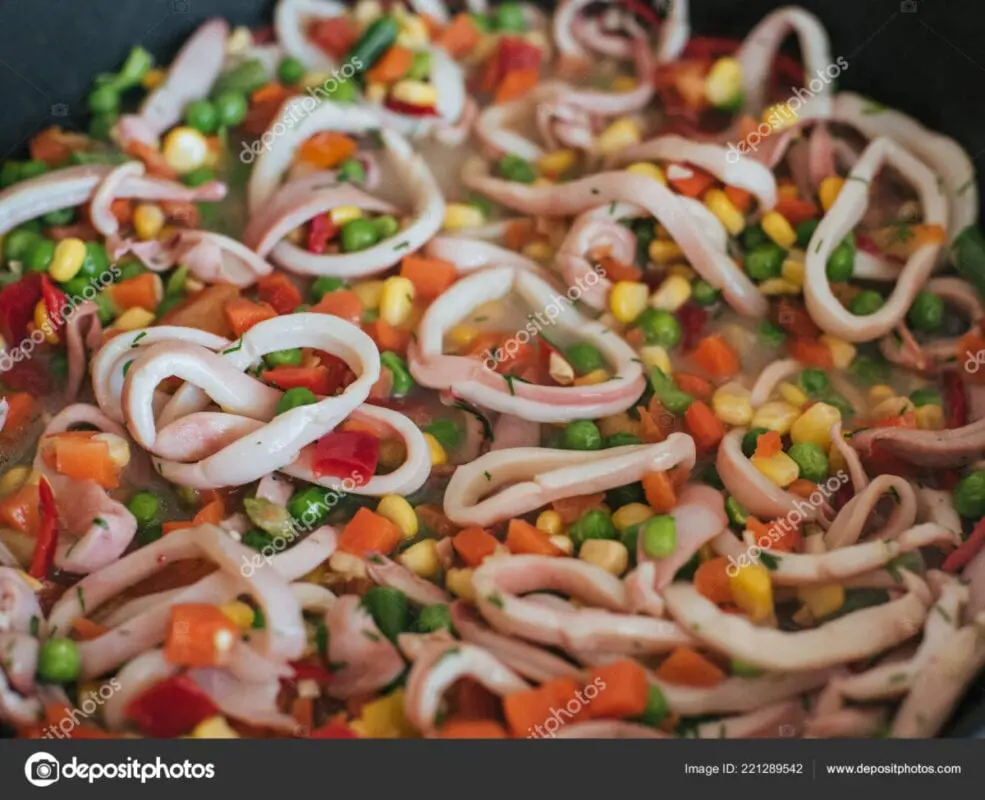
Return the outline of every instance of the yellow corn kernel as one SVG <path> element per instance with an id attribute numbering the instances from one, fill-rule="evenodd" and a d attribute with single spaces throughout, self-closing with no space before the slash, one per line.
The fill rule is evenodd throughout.
<path id="1" fill-rule="evenodd" d="M 836 200 L 845 182 L 844 179 L 838 176 L 830 176 L 823 179 L 819 188 L 819 198 L 824 211 L 829 210 Z"/>
<path id="2" fill-rule="evenodd" d="M 651 261 L 659 264 L 668 263 L 682 258 L 683 254 L 677 243 L 669 240 L 655 239 L 650 244 L 648 250 L 648 255 Z"/>
<path id="3" fill-rule="evenodd" d="M 611 520 L 616 529 L 621 533 L 633 525 L 644 522 L 654 515 L 654 513 L 650 506 L 642 503 L 634 502 L 622 506 L 612 514 Z"/>
<path id="4" fill-rule="evenodd" d="M 553 510 L 545 510 L 538 516 L 535 524 L 538 529 L 550 535 L 557 535 L 561 533 L 564 527 L 563 520 L 560 514 Z"/>
<path id="5" fill-rule="evenodd" d="M 806 393 L 799 387 L 789 382 L 783 381 L 777 387 L 780 395 L 787 403 L 798 408 L 802 407 L 807 403 L 809 399 Z"/>
<path id="6" fill-rule="evenodd" d="M 626 171 L 631 173 L 643 175 L 653 179 L 662 185 L 667 185 L 666 177 L 663 171 L 657 164 L 645 162 L 637 162 L 626 167 Z"/>
<path id="7" fill-rule="evenodd" d="M 414 285 L 408 278 L 400 276 L 391 276 L 384 281 L 383 288 L 381 293 L 379 310 L 381 319 L 390 325 L 395 327 L 403 325 L 409 318 L 414 305 L 415 289 Z"/>
<path id="8" fill-rule="evenodd" d="M 831 354 L 833 364 L 836 368 L 845 369 L 850 366 L 855 358 L 858 349 L 852 344 L 829 334 L 822 334 L 819 338 L 820 342 L 825 345 Z"/>
<path id="9" fill-rule="evenodd" d="M 729 583 L 733 598 L 738 606 L 748 615 L 751 621 L 758 623 L 767 621 L 773 616 L 774 608 L 771 578 L 769 570 L 759 562 L 739 568 L 735 575 L 729 577 Z"/>
<path id="10" fill-rule="evenodd" d="M 18 466 L 10 469 L 0 477 L 0 496 L 6 496 L 18 490 L 27 480 L 31 472 L 30 468 L 26 466 Z"/>
<path id="11" fill-rule="evenodd" d="M 632 145 L 637 144 L 642 140 L 642 134 L 639 124 L 630 117 L 622 117 L 609 125 L 598 137 L 596 141 L 596 148 L 599 154 L 605 156 L 612 155 Z"/>
<path id="12" fill-rule="evenodd" d="M 367 102 L 380 104 L 385 100 L 387 92 L 387 86 L 382 83 L 374 82 L 367 85 L 364 95 Z"/>
<path id="13" fill-rule="evenodd" d="M 384 12 L 382 4 L 377 0 L 359 0 L 353 10 L 353 19 L 357 23 L 361 30 L 366 28 L 371 23 L 383 15 Z"/>
<path id="14" fill-rule="evenodd" d="M 640 424 L 639 422 L 631 419 L 627 413 L 623 412 L 618 414 L 613 415 L 602 418 L 597 421 L 599 429 L 603 437 L 607 437 L 623 433 L 627 434 L 638 435 Z"/>
<path id="15" fill-rule="evenodd" d="M 709 189 L 704 196 L 704 204 L 722 224 L 731 236 L 736 236 L 745 228 L 746 224 L 744 215 L 732 202 L 723 190 L 717 189 Z"/>
<path id="16" fill-rule="evenodd" d="M 788 182 L 780 182 L 778 185 L 778 193 L 780 197 L 796 198 L 799 197 L 799 189 L 794 183 Z"/>
<path id="17" fill-rule="evenodd" d="M 475 592 L 472 582 L 473 570 L 470 568 L 452 568 L 447 571 L 445 579 L 445 588 L 454 595 L 470 602 L 474 602 L 475 598 Z"/>
<path id="18" fill-rule="evenodd" d="M 651 369 L 657 367 L 668 376 L 673 374 L 672 362 L 668 353 L 664 347 L 656 345 L 648 345 L 641 348 L 640 353 L 640 358 L 647 369 Z"/>
<path id="19" fill-rule="evenodd" d="M 401 23 L 401 28 L 396 39 L 396 43 L 400 46 L 412 49 L 424 47 L 429 44 L 429 38 L 427 25 L 419 16 L 413 15 L 408 15 Z"/>
<path id="20" fill-rule="evenodd" d="M 154 90 L 162 83 L 166 76 L 166 72 L 160 68 L 151 68 L 146 72 L 141 80 L 142 87 L 148 91 Z"/>
<path id="21" fill-rule="evenodd" d="M 376 509 L 377 513 L 394 523 L 398 527 L 405 538 L 413 538 L 418 533 L 419 525 L 415 510 L 404 497 L 396 494 L 389 494 L 381 498 Z"/>
<path id="22" fill-rule="evenodd" d="M 127 439 L 114 433 L 104 432 L 100 432 L 93 435 L 93 441 L 102 442 L 107 445 L 110 462 L 119 469 L 123 469 L 129 464 L 130 458 L 130 447 Z"/>
<path id="23" fill-rule="evenodd" d="M 624 324 L 631 324 L 646 308 L 649 295 L 649 287 L 644 283 L 625 281 L 620 281 L 615 283 L 611 290 L 609 298 L 610 309 L 617 320 Z"/>
<path id="24" fill-rule="evenodd" d="M 796 232 L 784 216 L 775 211 L 769 211 L 763 217 L 761 223 L 764 232 L 779 246 L 789 250 L 796 244 L 797 238 Z"/>
<path id="25" fill-rule="evenodd" d="M 893 419 L 914 410 L 914 404 L 907 398 L 894 395 L 878 403 L 872 410 L 872 414 L 875 419 L 881 421 Z"/>
<path id="26" fill-rule="evenodd" d="M 364 309 L 369 310 L 379 310 L 384 284 L 383 280 L 368 280 L 354 284 L 351 288 L 355 293 L 359 299 Z"/>
<path id="27" fill-rule="evenodd" d="M 447 463 L 447 454 L 444 448 L 438 440 L 431 433 L 424 433 L 424 437 L 428 445 L 432 465 L 442 465 Z"/>
<path id="28" fill-rule="evenodd" d="M 465 324 L 459 324 L 450 329 L 447 335 L 450 342 L 458 348 L 466 348 L 477 338 L 480 332 L 476 326 Z"/>
<path id="29" fill-rule="evenodd" d="M 474 205 L 465 203 L 448 203 L 446 206 L 443 226 L 445 230 L 454 231 L 477 227 L 485 224 L 486 219 L 481 209 Z"/>
<path id="30" fill-rule="evenodd" d="M 42 333 L 49 344 L 58 344 L 59 338 L 50 320 L 45 302 L 42 298 L 36 304 L 33 317 L 35 328 Z"/>
<path id="31" fill-rule="evenodd" d="M 361 708 L 359 717 L 351 723 L 351 727 L 362 737 L 374 739 L 392 739 L 407 738 L 414 735 L 414 730 L 404 715 L 405 701 L 405 689 L 399 688 L 389 694 L 364 704 Z"/>
<path id="32" fill-rule="evenodd" d="M 538 167 L 540 172 L 545 175 L 557 177 L 562 175 L 575 165 L 577 158 L 577 151 L 570 149 L 562 149 L 545 154 L 538 162 Z"/>
<path id="33" fill-rule="evenodd" d="M 649 299 L 649 305 L 654 308 L 674 312 L 681 308 L 689 299 L 692 293 L 691 283 L 685 278 L 679 275 L 668 275 Z"/>
<path id="34" fill-rule="evenodd" d="M 521 253 L 525 256 L 534 260 L 543 262 L 549 260 L 554 254 L 554 249 L 547 241 L 535 241 L 527 244 L 522 248 Z"/>
<path id="35" fill-rule="evenodd" d="M 193 294 L 201 291 L 205 288 L 205 284 L 201 281 L 190 276 L 185 280 L 184 293 L 187 294 Z M 161 287 L 161 291 L 163 292 L 163 283 L 158 276 L 158 283 Z"/>
<path id="36" fill-rule="evenodd" d="M 750 460 L 753 465 L 757 470 L 778 487 L 784 488 L 794 482 L 799 477 L 799 468 L 796 462 L 783 451 L 768 457 L 753 455 Z"/>
<path id="37" fill-rule="evenodd" d="M 77 275 L 83 266 L 87 253 L 85 243 L 79 238 L 71 237 L 62 240 L 56 246 L 52 260 L 49 266 L 48 273 L 53 280 L 62 283 L 69 281 Z"/>
<path id="38" fill-rule="evenodd" d="M 614 78 L 610 86 L 611 90 L 614 92 L 626 92 L 631 91 L 636 88 L 638 84 L 636 79 L 631 76 L 621 76 Z"/>
<path id="39" fill-rule="evenodd" d="M 943 410 L 940 405 L 932 404 L 928 404 L 915 408 L 915 415 L 918 428 L 925 430 L 941 430 L 945 428 Z"/>
<path id="40" fill-rule="evenodd" d="M 204 166 L 209 156 L 209 149 L 207 140 L 199 131 L 187 126 L 180 126 L 171 130 L 166 136 L 162 145 L 162 153 L 167 164 L 179 174 L 184 174 Z"/>
<path id="41" fill-rule="evenodd" d="M 790 295 L 798 294 L 802 292 L 802 286 L 796 284 L 788 281 L 783 278 L 771 278 L 760 282 L 759 289 L 762 294 L 767 296 Z"/>
<path id="42" fill-rule="evenodd" d="M 790 283 L 799 287 L 803 286 L 805 274 L 805 265 L 803 260 L 799 258 L 788 257 L 783 263 L 781 269 L 781 277 Z"/>
<path id="43" fill-rule="evenodd" d="M 799 588 L 797 593 L 798 597 L 805 605 L 814 619 L 820 619 L 836 612 L 843 607 L 845 599 L 845 592 L 843 587 L 838 584 L 824 586 L 804 587 Z"/>
<path id="44" fill-rule="evenodd" d="M 422 578 L 430 580 L 436 577 L 440 571 L 441 566 L 436 541 L 432 539 L 425 539 L 409 547 L 398 556 L 398 561 L 417 575 Z"/>
<path id="45" fill-rule="evenodd" d="M 721 421 L 732 426 L 746 426 L 752 421 L 753 411 L 750 400 L 750 391 L 738 384 L 733 382 L 720 387 L 712 397 L 712 408 L 716 417 Z"/>
<path id="46" fill-rule="evenodd" d="M 418 107 L 435 107 L 437 103 L 437 90 L 434 85 L 420 81 L 412 80 L 401 80 L 394 85 L 391 91 L 392 99 Z"/>
<path id="47" fill-rule="evenodd" d="M 783 435 L 787 434 L 800 415 L 800 410 L 795 406 L 783 401 L 772 401 L 764 404 L 756 410 L 752 420 L 752 427 L 760 427 L 775 431 Z"/>
<path id="48" fill-rule="evenodd" d="M 723 57 L 715 61 L 705 78 L 704 93 L 708 102 L 717 107 L 728 106 L 741 94 L 743 86 L 743 72 L 740 64 L 734 57 Z"/>
<path id="49" fill-rule="evenodd" d="M 331 210 L 329 215 L 331 220 L 335 225 L 340 227 L 350 221 L 363 218 L 362 210 L 358 206 L 352 205 L 346 206 L 339 206 Z"/>
<path id="50" fill-rule="evenodd" d="M 606 382 L 610 377 L 607 370 L 600 368 L 593 371 L 583 376 L 577 378 L 573 381 L 573 385 L 578 386 L 586 386 L 597 385 Z"/>
<path id="51" fill-rule="evenodd" d="M 148 327 L 155 321 L 155 313 L 139 307 L 133 307 L 123 312 L 116 320 L 113 325 L 113 329 L 124 331 L 132 331 Z"/>
<path id="52" fill-rule="evenodd" d="M 197 739 L 237 739 L 241 738 L 229 725 L 223 716 L 218 715 L 209 718 L 199 723 L 191 732 L 190 738 Z"/>
<path id="53" fill-rule="evenodd" d="M 761 120 L 765 123 L 769 124 L 774 132 L 780 131 L 793 125 L 798 121 L 798 114 L 786 104 L 779 103 L 768 107 L 764 111 Z"/>
<path id="54" fill-rule="evenodd" d="M 622 542 L 614 540 L 590 539 L 584 542 L 578 552 L 578 558 L 588 563 L 601 568 L 612 575 L 619 576 L 623 574 L 628 567 L 629 559 L 628 549 Z"/>
<path id="55" fill-rule="evenodd" d="M 837 408 L 826 403 L 819 402 L 814 404 L 803 413 L 794 423 L 790 430 L 791 439 L 795 443 L 812 442 L 826 450 L 831 446 L 830 430 L 832 425 L 841 420 L 841 413 Z"/>
<path id="56" fill-rule="evenodd" d="M 668 275 L 681 277 L 691 282 L 697 277 L 695 271 L 687 265 L 682 263 L 668 265 L 667 269 Z"/>
<path id="57" fill-rule="evenodd" d="M 223 604 L 219 607 L 223 614 L 229 619 L 238 627 L 242 629 L 249 629 L 252 625 L 255 619 L 255 614 L 253 609 L 247 604 L 241 601 L 233 601 Z"/>
<path id="58" fill-rule="evenodd" d="M 828 451 L 829 473 L 836 474 L 841 471 L 847 469 L 847 461 L 839 448 L 833 442 Z"/>
<path id="59" fill-rule="evenodd" d="M 896 396 L 896 392 L 890 386 L 883 384 L 877 384 L 870 388 L 867 395 L 870 405 L 876 406 L 886 400 Z"/>
<path id="60" fill-rule="evenodd" d="M 165 224 L 165 216 L 160 206 L 152 203 L 141 203 L 135 208 L 133 216 L 133 225 L 138 237 L 143 241 L 156 240 Z"/>

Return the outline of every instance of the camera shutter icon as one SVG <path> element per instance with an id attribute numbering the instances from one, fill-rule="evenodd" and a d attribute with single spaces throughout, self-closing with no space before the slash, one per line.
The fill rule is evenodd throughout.
<path id="1" fill-rule="evenodd" d="M 39 752 L 32 755 L 25 763 L 25 776 L 29 783 L 37 787 L 47 787 L 57 782 L 60 777 L 60 763 L 51 754 L 44 752 Z"/>

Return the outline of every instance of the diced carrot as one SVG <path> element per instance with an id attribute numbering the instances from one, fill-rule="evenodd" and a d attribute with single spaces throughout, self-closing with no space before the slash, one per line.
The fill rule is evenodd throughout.
<path id="1" fill-rule="evenodd" d="M 613 282 L 625 281 L 634 282 L 639 282 L 643 276 L 643 271 L 634 265 L 628 264 L 618 260 L 610 256 L 604 256 L 599 259 L 599 264 L 604 272 L 607 279 Z"/>
<path id="2" fill-rule="evenodd" d="M 730 185 L 726 185 L 724 190 L 727 197 L 738 210 L 743 213 L 747 213 L 751 207 L 752 201 L 752 194 L 746 190 Z"/>
<path id="3" fill-rule="evenodd" d="M 551 542 L 548 535 L 528 522 L 518 518 L 514 518 L 509 522 L 506 545 L 510 552 L 516 555 L 523 554 L 554 556 L 562 555 L 562 551 Z"/>
<path id="4" fill-rule="evenodd" d="M 670 476 L 665 472 L 652 472 L 645 475 L 642 480 L 643 487 L 647 502 L 656 513 L 667 513 L 675 507 L 677 502 L 675 489 Z"/>
<path id="5" fill-rule="evenodd" d="M 32 396 L 25 392 L 8 393 L 4 397 L 8 405 L 7 417 L 3 430 L 3 434 L 14 434 L 29 423 L 34 415 L 35 407 L 35 402 Z"/>
<path id="6" fill-rule="evenodd" d="M 506 226 L 503 237 L 505 248 L 518 252 L 530 241 L 534 231 L 532 223 L 524 218 L 510 223 Z"/>
<path id="7" fill-rule="evenodd" d="M 164 296 L 163 283 L 159 275 L 153 272 L 145 272 L 134 277 L 129 278 L 111 286 L 107 290 L 111 300 L 121 311 L 138 307 L 154 313 Z"/>
<path id="8" fill-rule="evenodd" d="M 625 659 L 594 668 L 590 671 L 586 685 L 594 685 L 599 689 L 598 693 L 586 707 L 587 716 L 594 718 L 619 718 L 636 717 L 643 713 L 648 703 L 649 687 L 646 670 L 637 662 L 631 659 Z"/>
<path id="9" fill-rule="evenodd" d="M 908 411 L 903 414 L 875 421 L 872 423 L 872 427 L 885 428 L 897 428 L 916 429 L 917 425 L 914 411 Z"/>
<path id="10" fill-rule="evenodd" d="M 149 175 L 170 180 L 176 180 L 178 176 L 175 170 L 168 164 L 160 150 L 146 143 L 131 138 L 126 145 L 126 154 L 143 162 Z"/>
<path id="11" fill-rule="evenodd" d="M 673 376 L 674 382 L 678 389 L 698 399 L 706 402 L 712 399 L 714 388 L 709 381 L 699 376 L 688 373 L 679 372 L 675 372 Z"/>
<path id="12" fill-rule="evenodd" d="M 159 204 L 167 219 L 173 223 L 189 228 L 196 228 L 200 227 L 201 221 L 201 213 L 199 207 L 194 202 L 179 200 L 160 200 Z"/>
<path id="13" fill-rule="evenodd" d="M 693 360 L 703 369 L 715 378 L 730 377 L 738 373 L 740 366 L 738 357 L 733 348 L 720 335 L 704 336 L 690 355 Z"/>
<path id="14" fill-rule="evenodd" d="M 196 527 L 203 524 L 219 525 L 225 516 L 225 505 L 221 497 L 217 497 L 203 506 L 190 521 L 174 521 L 162 523 L 162 532 L 166 534 L 182 529 Z"/>
<path id="15" fill-rule="evenodd" d="M 733 599 L 727 572 L 729 564 L 727 557 L 716 557 L 700 564 L 694 575 L 693 583 L 697 591 L 708 599 L 717 604 L 731 603 Z"/>
<path id="16" fill-rule="evenodd" d="M 521 97 L 526 94 L 537 85 L 540 79 L 540 71 L 536 68 L 528 68 L 526 69 L 513 69 L 508 71 L 498 85 L 494 98 L 494 103 L 505 103 Z"/>
<path id="17" fill-rule="evenodd" d="M 330 314 L 341 318 L 354 324 L 360 324 L 363 311 L 362 303 L 356 293 L 350 290 L 339 290 L 326 293 L 318 303 L 309 309 L 310 312 Z"/>
<path id="18" fill-rule="evenodd" d="M 486 558 L 494 553 L 497 549 L 498 541 L 491 533 L 478 526 L 470 526 L 461 531 L 453 537 L 452 542 L 454 549 L 466 564 L 471 567 L 478 567 Z"/>
<path id="19" fill-rule="evenodd" d="M 278 316 L 276 310 L 268 304 L 263 302 L 255 302 L 242 297 L 238 297 L 226 302 L 223 308 L 226 319 L 235 336 L 241 336 L 251 328 L 258 323 Z"/>
<path id="20" fill-rule="evenodd" d="M 338 541 L 338 548 L 343 551 L 361 556 L 377 553 L 386 555 L 393 551 L 401 541 L 402 535 L 397 525 L 381 515 L 363 506 L 346 525 Z"/>
<path id="21" fill-rule="evenodd" d="M 218 606 L 204 603 L 190 603 L 171 606 L 169 624 L 163 652 L 166 660 L 172 664 L 190 667 L 207 667 L 220 666 L 226 663 L 231 648 L 239 638 L 239 632 L 235 624 Z"/>
<path id="22" fill-rule="evenodd" d="M 724 428 L 722 423 L 705 403 L 699 400 L 694 400 L 688 407 L 685 413 L 685 425 L 694 439 L 698 449 L 706 452 L 712 450 L 720 442 L 724 435 Z"/>
<path id="23" fill-rule="evenodd" d="M 119 487 L 120 468 L 111 461 L 109 443 L 94 438 L 96 432 L 88 431 L 74 431 L 50 435 L 41 440 L 39 447 L 44 462 L 61 474 L 77 480 L 93 480 L 105 489 L 114 489 Z"/>
<path id="24" fill-rule="evenodd" d="M 774 431 L 769 431 L 759 435 L 756 441 L 756 447 L 754 455 L 760 458 L 769 458 L 782 451 L 782 440 L 778 432 Z"/>
<path id="25" fill-rule="evenodd" d="M 438 296 L 448 289 L 458 279 L 458 270 L 454 264 L 440 259 L 424 257 L 416 255 L 409 255 L 402 258 L 400 274 L 412 282 L 417 295 L 426 299 L 432 299 Z"/>
<path id="26" fill-rule="evenodd" d="M 686 647 L 678 647 L 664 660 L 655 672 L 657 678 L 668 683 L 699 688 L 708 688 L 718 685 L 726 676 L 724 671 L 696 651 Z"/>
<path id="27" fill-rule="evenodd" d="M 402 354 L 406 351 L 411 340 L 411 331 L 395 327 L 379 318 L 363 326 L 366 332 L 374 341 L 381 352 L 390 351 Z"/>
<path id="28" fill-rule="evenodd" d="M 707 172 L 691 165 L 671 165 L 680 166 L 691 173 L 688 177 L 668 177 L 668 184 L 679 193 L 689 197 L 700 197 L 705 191 L 716 183 L 716 178 Z"/>
<path id="29" fill-rule="evenodd" d="M 306 697 L 297 697 L 292 701 L 291 710 L 291 715 L 295 721 L 302 730 L 313 730 L 314 716 L 313 699 Z"/>
<path id="30" fill-rule="evenodd" d="M 764 523 L 751 516 L 747 518 L 746 527 L 753 535 L 758 545 L 764 537 L 769 544 L 764 547 L 760 545 L 762 549 L 776 550 L 786 552 L 794 552 L 798 550 L 802 541 L 802 536 L 798 527 L 794 526 L 789 529 L 781 525 L 779 520 L 768 523 Z"/>
<path id="31" fill-rule="evenodd" d="M 583 495 L 559 499 L 552 502 L 552 507 L 561 517 L 564 524 L 571 524 L 588 511 L 599 508 L 605 500 L 605 492 L 589 495 Z"/>
<path id="32" fill-rule="evenodd" d="M 797 479 L 787 487 L 787 491 L 800 497 L 804 498 L 808 498 L 819 489 L 817 484 L 805 479 Z"/>
<path id="33" fill-rule="evenodd" d="M 548 719 L 556 719 L 559 723 L 568 719 L 557 720 L 554 714 L 559 714 L 566 700 L 565 696 L 573 685 L 572 693 L 578 689 L 577 683 L 570 679 L 563 687 L 556 681 L 550 681 L 534 689 L 510 694 L 503 699 L 503 710 L 510 730 L 513 736 L 526 738 L 532 735 L 536 736 Z"/>
<path id="34" fill-rule="evenodd" d="M 86 641 L 98 638 L 111 629 L 84 617 L 77 617 L 72 624 L 72 628 L 81 640 Z"/>
<path id="35" fill-rule="evenodd" d="M 478 45 L 482 38 L 482 33 L 479 29 L 470 15 L 466 13 L 458 13 L 448 25 L 444 27 L 434 41 L 436 45 L 446 50 L 453 58 L 457 58 L 470 52 Z"/>
<path id="36" fill-rule="evenodd" d="M 52 126 L 41 131 L 32 138 L 29 144 L 30 155 L 32 160 L 41 161 L 50 167 L 61 166 L 70 156 L 73 152 L 87 150 L 91 144 L 91 140 L 82 134 L 67 132 L 56 126 Z"/>
<path id="37" fill-rule="evenodd" d="M 288 276 L 279 272 L 275 272 L 260 278 L 257 282 L 258 297 L 270 305 L 280 314 L 292 313 L 302 303 L 302 294 Z"/>
<path id="38" fill-rule="evenodd" d="M 282 390 L 287 391 L 294 388 L 305 388 L 317 395 L 328 396 L 338 387 L 334 385 L 328 368 L 322 365 L 308 367 L 278 366 L 271 370 L 265 370 L 262 374 L 263 380 Z"/>
<path id="39" fill-rule="evenodd" d="M 111 212 L 120 224 L 122 226 L 130 226 L 133 216 L 133 201 L 125 198 L 119 198 L 112 201 L 110 208 Z"/>
<path id="40" fill-rule="evenodd" d="M 780 193 L 774 210 L 783 216 L 792 226 L 796 226 L 803 222 L 820 216 L 820 210 L 817 205 L 810 201 L 786 195 Z"/>
<path id="41" fill-rule="evenodd" d="M 368 83 L 394 83 L 399 80 L 410 70 L 413 60 L 413 52 L 408 48 L 398 45 L 392 45 L 383 55 L 366 73 L 366 79 Z"/>
<path id="42" fill-rule="evenodd" d="M 788 352 L 792 358 L 805 365 L 823 368 L 829 368 L 833 366 L 833 358 L 829 349 L 821 342 L 792 336 L 787 343 Z"/>
<path id="43" fill-rule="evenodd" d="M 428 529 L 432 531 L 442 538 L 455 535 L 458 528 L 445 514 L 441 507 L 433 504 L 423 504 L 416 507 L 416 512 L 420 523 Z"/>
<path id="44" fill-rule="evenodd" d="M 320 169 L 332 169 L 356 154 L 357 146 L 355 140 L 345 134 L 333 131 L 322 131 L 313 135 L 302 144 L 298 151 L 297 159 Z"/>
<path id="45" fill-rule="evenodd" d="M 38 532 L 40 522 L 38 485 L 26 481 L 19 489 L 0 500 L 0 521 L 5 526 L 26 533 L 34 535 Z"/>
<path id="46" fill-rule="evenodd" d="M 888 255 L 900 258 L 908 258 L 918 249 L 926 245 L 938 245 L 944 243 L 947 237 L 944 228 L 938 224 L 904 224 L 891 225 L 871 231 L 870 236 L 880 250 Z"/>
<path id="47" fill-rule="evenodd" d="M 285 101 L 297 92 L 276 82 L 272 82 L 254 91 L 250 98 L 250 105 L 242 125 L 244 132 L 251 135 L 258 136 L 264 133 Z"/>
<path id="48" fill-rule="evenodd" d="M 476 720 L 454 719 L 445 723 L 439 730 L 438 734 L 440 738 L 451 739 L 502 739 L 509 738 L 507 731 L 501 724 L 493 720 Z"/>
<path id="49" fill-rule="evenodd" d="M 487 720 L 498 716 L 500 705 L 499 697 L 486 688 L 476 680 L 469 678 L 462 678 L 454 687 L 452 693 L 452 701 L 450 705 L 453 710 L 452 715 L 453 719 Z"/>
<path id="50" fill-rule="evenodd" d="M 195 328 L 222 336 L 229 336 L 230 327 L 226 317 L 222 310 L 225 303 L 234 298 L 239 297 L 239 290 L 234 286 L 227 284 L 214 284 L 194 294 L 167 312 L 158 320 L 158 324 Z"/>

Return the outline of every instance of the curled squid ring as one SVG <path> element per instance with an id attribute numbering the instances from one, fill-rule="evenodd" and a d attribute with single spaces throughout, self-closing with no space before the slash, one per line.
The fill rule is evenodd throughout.
<path id="1" fill-rule="evenodd" d="M 417 341 L 409 349 L 409 365 L 415 380 L 430 388 L 451 389 L 460 397 L 481 406 L 536 422 L 562 422 L 578 419 L 591 419 L 624 411 L 638 399 L 645 387 L 642 367 L 634 350 L 602 324 L 585 317 L 547 282 L 533 273 L 517 267 L 497 267 L 478 271 L 460 280 L 430 305 L 421 321 Z M 514 291 L 537 310 L 538 321 L 542 308 L 550 325 L 567 332 L 578 339 L 593 342 L 617 376 L 597 385 L 576 387 L 544 386 L 509 380 L 477 359 L 443 353 L 443 340 L 445 332 L 486 302 L 503 298 Z M 525 332 L 530 339 L 532 322 L 516 333 L 517 339 Z"/>
<path id="2" fill-rule="evenodd" d="M 819 224 L 809 244 L 806 259 L 804 291 L 807 308 L 811 316 L 824 331 L 849 342 L 868 341 L 885 335 L 903 320 L 913 301 L 935 269 L 941 244 L 924 244 L 912 254 L 900 272 L 895 288 L 883 306 L 871 315 L 861 316 L 851 313 L 835 296 L 826 275 L 826 264 L 831 253 L 844 237 L 850 233 L 862 218 L 868 205 L 870 183 L 886 163 L 895 167 L 915 188 L 922 204 L 925 222 L 947 228 L 947 202 L 935 174 L 921 161 L 890 139 L 879 137 L 868 145 L 851 171 L 840 194 Z"/>

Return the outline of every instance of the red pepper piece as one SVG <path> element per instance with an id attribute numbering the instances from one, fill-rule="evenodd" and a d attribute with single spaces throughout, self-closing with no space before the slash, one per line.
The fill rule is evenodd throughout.
<path id="1" fill-rule="evenodd" d="M 947 428 L 951 429 L 963 427 L 968 423 L 968 405 L 964 385 L 959 375 L 953 371 L 944 374 L 944 403 L 947 414 Z"/>
<path id="2" fill-rule="evenodd" d="M 270 304 L 280 314 L 287 314 L 292 312 L 302 303 L 302 295 L 300 291 L 288 277 L 282 273 L 273 273 L 259 279 L 257 283 L 258 294 L 260 299 Z"/>
<path id="3" fill-rule="evenodd" d="M 308 734 L 308 738 L 325 739 L 350 739 L 359 738 L 357 733 L 346 726 L 339 723 L 330 723 L 312 731 Z"/>
<path id="4" fill-rule="evenodd" d="M 313 680 L 320 685 L 324 685 L 333 681 L 333 676 L 332 672 L 322 665 L 318 659 L 312 657 L 292 662 L 290 664 L 294 671 L 293 681 L 308 680 Z"/>
<path id="5" fill-rule="evenodd" d="M 333 394 L 338 387 L 327 367 L 321 365 L 312 367 L 302 367 L 280 366 L 262 373 L 263 380 L 285 391 L 294 388 L 305 388 L 320 396 L 328 396 Z"/>
<path id="6" fill-rule="evenodd" d="M 330 214 L 323 214 L 312 218 L 308 232 L 307 249 L 311 252 L 317 254 L 323 254 L 327 247 L 329 241 L 338 235 L 339 229 L 331 219 Z"/>
<path id="7" fill-rule="evenodd" d="M 10 347 L 26 338 L 28 325 L 33 319 L 34 309 L 41 296 L 41 282 L 40 275 L 32 273 L 0 291 L 0 333 Z"/>
<path id="8" fill-rule="evenodd" d="M 691 350 L 696 346 L 701 338 L 703 330 L 708 318 L 707 313 L 702 307 L 689 303 L 680 308 L 677 312 L 677 317 L 682 329 L 683 339 L 683 346 L 685 350 Z"/>
<path id="9" fill-rule="evenodd" d="M 41 274 L 41 294 L 51 325 L 56 331 L 65 324 L 68 315 L 62 311 L 66 305 L 66 296 L 62 291 L 55 287 L 46 274 Z"/>
<path id="10" fill-rule="evenodd" d="M 58 539 L 58 515 L 53 492 L 51 486 L 45 478 L 41 478 L 39 485 L 40 524 L 29 574 L 39 580 L 45 577 L 53 561 Z"/>
<path id="11" fill-rule="evenodd" d="M 419 106 L 390 98 L 388 98 L 385 103 L 386 107 L 393 112 L 410 116 L 425 117 L 434 116 L 438 116 L 438 112 L 436 108 L 432 106 Z"/>
<path id="12" fill-rule="evenodd" d="M 316 441 L 313 462 L 313 471 L 315 476 L 351 477 L 359 483 L 363 483 L 369 480 L 375 472 L 379 457 L 380 438 L 364 431 L 333 431 Z"/>
<path id="13" fill-rule="evenodd" d="M 963 569 L 985 546 L 985 517 L 976 524 L 968 538 L 958 548 L 948 555 L 942 566 L 943 570 L 951 573 L 955 573 Z"/>
<path id="14" fill-rule="evenodd" d="M 308 34 L 314 44 L 336 60 L 341 60 L 355 43 L 359 37 L 359 32 L 354 23 L 344 16 L 339 16 L 320 20 L 311 25 Z"/>
<path id="15" fill-rule="evenodd" d="M 145 735 L 155 738 L 174 738 L 188 733 L 201 722 L 219 713 L 219 709 L 202 689 L 187 675 L 180 675 L 159 682 L 130 702 L 124 710 L 125 717 L 134 722 Z"/>

